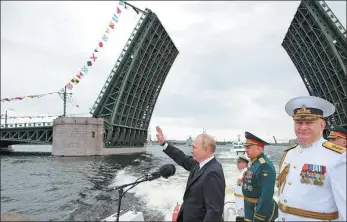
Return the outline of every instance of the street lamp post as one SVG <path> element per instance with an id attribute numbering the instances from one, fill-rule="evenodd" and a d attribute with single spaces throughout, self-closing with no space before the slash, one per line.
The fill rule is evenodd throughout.
<path id="1" fill-rule="evenodd" d="M 14 109 L 9 109 L 5 111 L 5 127 L 7 127 L 7 119 L 8 117 L 7 112 L 11 110 L 12 111 L 14 111 Z"/>

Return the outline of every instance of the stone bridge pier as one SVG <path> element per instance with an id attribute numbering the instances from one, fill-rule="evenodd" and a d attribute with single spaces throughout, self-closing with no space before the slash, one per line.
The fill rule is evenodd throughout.
<path id="1" fill-rule="evenodd" d="M 55 119 L 53 123 L 53 134 L 52 155 L 57 156 L 81 156 L 104 155 L 127 154 L 141 153 L 146 152 L 146 147 L 114 147 L 116 148 L 109 147 L 105 148 L 103 139 L 104 139 L 104 118 L 82 117 L 60 117 Z"/>

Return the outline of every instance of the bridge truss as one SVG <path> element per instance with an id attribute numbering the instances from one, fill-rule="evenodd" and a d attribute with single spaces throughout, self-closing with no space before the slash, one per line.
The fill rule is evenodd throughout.
<path id="1" fill-rule="evenodd" d="M 162 87 L 171 67 L 179 52 L 158 18 L 152 11 L 146 9 L 136 26 L 127 42 L 98 97 L 90 113 L 95 117 L 102 117 L 105 121 L 105 130 L 104 137 L 105 147 L 139 147 L 143 146 L 147 138 L 149 123 L 158 97 Z"/>
<path id="2" fill-rule="evenodd" d="M 328 125 L 337 124 L 347 129 L 347 74 L 346 70 L 347 58 L 346 52 L 347 44 L 346 30 L 328 6 L 324 1 L 316 1 L 310 0 L 301 2 L 282 43 L 283 47 L 286 51 L 296 67 L 310 95 L 326 99 L 334 104 L 336 108 L 335 114 L 327 119 Z"/>
<path id="3" fill-rule="evenodd" d="M 53 136 L 53 130 L 51 122 L 43 122 L 41 123 L 30 123 L 4 124 L 1 125 L 0 136 L 1 140 L 0 141 L 0 147 L 5 147 L 9 145 L 18 144 L 52 144 Z"/>

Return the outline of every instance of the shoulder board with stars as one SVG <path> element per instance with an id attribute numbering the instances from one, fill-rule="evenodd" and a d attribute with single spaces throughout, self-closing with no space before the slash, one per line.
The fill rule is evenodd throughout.
<path id="1" fill-rule="evenodd" d="M 328 141 L 326 141 L 321 145 L 324 147 L 331 150 L 341 154 L 345 152 L 346 150 L 346 148 L 335 144 Z"/>
<path id="2" fill-rule="evenodd" d="M 284 150 L 286 151 L 283 152 L 287 152 L 292 149 L 296 148 L 298 145 L 299 144 L 295 144 L 291 146 Z"/>

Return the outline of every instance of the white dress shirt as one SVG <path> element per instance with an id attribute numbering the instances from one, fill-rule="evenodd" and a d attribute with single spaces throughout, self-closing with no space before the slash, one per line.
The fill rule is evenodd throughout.
<path id="1" fill-rule="evenodd" d="M 247 171 L 247 168 L 243 168 L 245 169 L 239 170 L 237 168 L 237 172 L 236 179 L 233 185 L 234 189 L 235 197 L 235 206 L 238 213 L 238 216 L 243 217 L 244 217 L 244 200 L 242 190 L 242 185 L 238 184 L 237 180 L 242 178 L 245 171 Z"/>
<path id="2" fill-rule="evenodd" d="M 206 164 L 214 158 L 214 156 L 212 156 L 199 163 L 200 169 L 199 170 Z"/>

